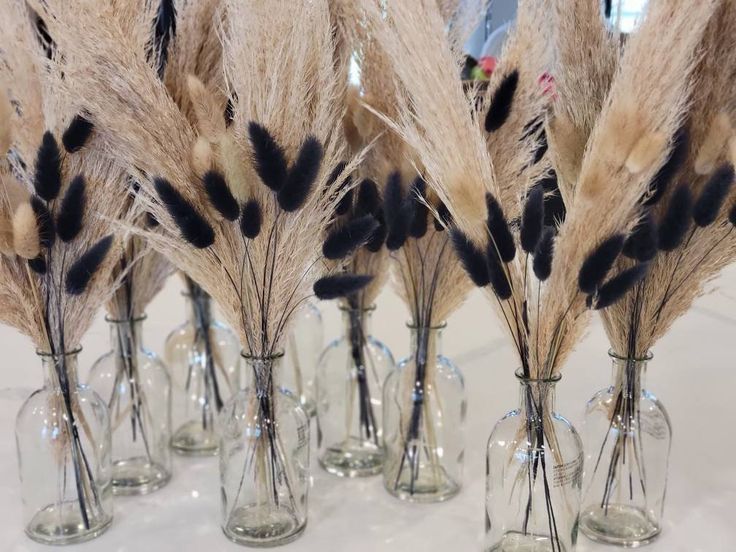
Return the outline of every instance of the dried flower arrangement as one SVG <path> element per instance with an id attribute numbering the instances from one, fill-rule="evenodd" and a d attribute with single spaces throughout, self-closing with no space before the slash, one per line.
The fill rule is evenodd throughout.
<path id="1" fill-rule="evenodd" d="M 59 477 L 69 476 L 74 496 L 60 480 L 45 492 L 60 503 L 67 500 L 77 509 L 58 514 L 58 523 L 67 523 L 66 515 L 79 520 L 81 534 L 97 531 L 110 523 L 109 481 L 105 459 L 109 446 L 109 435 L 95 433 L 90 411 L 77 392 L 76 356 L 83 336 L 118 283 L 112 277 L 122 239 L 114 234 L 114 221 L 127 219 L 125 174 L 93 149 L 93 126 L 60 91 L 64 77 L 48 62 L 56 57 L 55 45 L 43 30 L 43 22 L 24 2 L 4 0 L 2 4 L 0 61 L 0 178 L 2 182 L 2 256 L 0 260 L 1 320 L 29 336 L 51 370 L 47 376 L 49 417 L 44 423 L 54 426 L 61 436 L 54 441 Z M 61 538 L 52 526 L 41 527 L 42 510 L 37 520 L 28 519 L 27 533 L 33 538 L 50 541 L 78 537 L 71 532 Z M 19 434 L 19 455 L 30 465 L 23 443 L 39 437 Z M 21 477 L 29 485 L 38 484 L 39 473 Z M 29 495 L 26 509 L 47 508 L 49 504 L 35 504 Z"/>
<path id="2" fill-rule="evenodd" d="M 512 338 L 521 366 L 520 375 L 526 379 L 548 381 L 556 378 L 587 324 L 590 307 L 613 303 L 642 278 L 647 264 L 640 263 L 609 277 L 612 268 L 635 221 L 638 204 L 664 160 L 685 108 L 696 48 L 715 3 L 690 6 L 683 2 L 652 2 L 640 30 L 629 39 L 600 114 L 593 127 L 576 180 L 571 184 L 576 194 L 567 204 L 566 220 L 556 228 L 543 227 L 544 196 L 535 180 L 545 172 L 536 165 L 545 162 L 545 154 L 536 162 L 542 127 L 530 135 L 523 128 L 543 115 L 543 104 L 528 98 L 544 93 L 537 86 L 539 56 L 512 53 L 525 40 L 511 39 L 492 78 L 481 112 L 486 115 L 482 121 L 470 105 L 457 76 L 458 64 L 442 37 L 442 19 L 429 1 L 419 0 L 390 6 L 385 22 L 372 2 L 366 1 L 383 47 L 391 59 L 404 94 L 395 126 L 422 163 L 426 180 L 449 209 L 454 246 L 473 282 L 489 291 Z M 536 484 L 538 466 L 543 482 L 550 478 L 543 454 L 546 446 L 557 454 L 556 439 L 544 399 L 528 389 L 526 409 L 541 423 L 527 423 L 529 454 L 526 476 L 530 489 Z M 546 11 L 535 2 L 520 2 L 515 34 L 519 37 L 545 36 Z M 572 522 L 558 525 L 550 492 L 544 485 L 550 544 L 556 550 L 569 539 Z M 562 509 L 575 508 L 575 497 L 562 497 Z M 506 156 L 490 155 L 488 145 L 495 142 L 494 150 L 511 152 Z M 666 56 L 669 62 L 653 68 L 651 60 Z M 434 52 L 417 60 L 413 52 Z M 532 512 L 527 510 L 524 527 Z M 501 140 L 511 143 L 505 150 Z"/>
<path id="3" fill-rule="evenodd" d="M 326 2 L 294 3 L 225 2 L 227 17 L 223 24 L 223 68 L 233 120 L 229 126 L 216 96 L 190 77 L 190 87 L 202 92 L 193 103 L 199 138 L 132 40 L 108 14 L 108 7 L 80 0 L 78 10 L 49 5 L 44 11 L 65 58 L 59 60 L 70 82 L 76 83 L 81 99 L 110 151 L 126 163 L 140 184 L 138 198 L 159 224 L 154 232 L 144 232 L 150 244 L 198 282 L 217 302 L 227 322 L 238 332 L 245 354 L 251 359 L 258 393 L 248 405 L 261 429 L 243 446 L 241 433 L 235 450 L 242 461 L 236 475 L 226 461 L 222 464 L 225 528 L 264 507 L 297 519 L 294 537 L 304 528 L 295 513 L 302 510 L 302 493 L 291 486 L 300 484 L 271 414 L 277 408 L 273 367 L 294 312 L 313 294 L 324 300 L 356 293 L 370 281 L 369 276 L 335 272 L 327 266 L 321 243 L 338 204 L 351 187 L 342 185 L 357 159 L 335 177 L 335 169 L 346 156 L 339 131 L 341 122 L 335 101 L 338 85 L 334 70 L 332 39 Z M 254 475 L 258 503 L 247 505 L 246 473 Z M 362 236 L 348 236 L 344 255 L 362 245 Z M 279 58 L 282 71 L 272 72 L 270 60 Z"/>

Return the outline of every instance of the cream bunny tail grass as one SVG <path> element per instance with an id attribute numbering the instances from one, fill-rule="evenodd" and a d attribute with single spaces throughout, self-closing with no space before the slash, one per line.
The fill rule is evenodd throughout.
<path id="1" fill-rule="evenodd" d="M 58 42 L 70 66 L 64 68 L 93 119 L 104 126 L 108 150 L 136 170 L 141 186 L 138 197 L 159 226 L 145 233 L 150 244 L 186 272 L 214 298 L 228 322 L 239 334 L 244 348 L 254 355 L 267 356 L 278 350 L 293 313 L 313 292 L 322 298 L 333 298 L 359 290 L 368 279 L 349 275 L 325 275 L 321 240 L 340 200 L 350 188 L 341 186 L 344 176 L 330 177 L 344 156 L 338 136 L 339 118 L 334 102 L 337 85 L 332 56 L 331 30 L 326 2 L 245 2 L 227 1 L 223 57 L 233 110 L 233 122 L 229 130 L 228 149 L 216 148 L 210 171 L 197 177 L 191 167 L 191 154 L 196 135 L 140 52 L 132 51 L 114 21 L 91 8 L 81 17 L 70 17 L 67 10 L 53 10 L 53 19 L 65 32 Z M 234 183 L 225 168 L 238 162 L 258 178 Z M 273 59 L 280 59 L 285 72 L 276 76 L 271 69 Z M 344 173 L 354 170 L 354 163 L 346 166 Z M 294 37 L 285 43 L 283 36 Z"/>
<path id="2" fill-rule="evenodd" d="M 729 128 L 736 115 L 736 95 L 729 84 L 736 75 L 736 8 L 732 2 L 723 2 L 711 20 L 705 32 L 689 110 L 678 141 L 668 161 L 656 176 L 643 208 L 643 218 L 632 242 L 633 253 L 641 252 L 652 257 L 646 278 L 619 302 L 602 311 L 604 326 L 615 351 L 624 356 L 640 358 L 664 336 L 676 319 L 683 315 L 715 276 L 736 257 L 736 233 L 732 225 L 736 220 L 733 189 L 733 158 L 726 143 L 733 138 L 733 130 L 715 141 L 713 127 Z M 703 160 L 706 156 L 712 168 L 704 174 Z M 652 244 L 647 247 L 641 247 L 648 241 Z"/>

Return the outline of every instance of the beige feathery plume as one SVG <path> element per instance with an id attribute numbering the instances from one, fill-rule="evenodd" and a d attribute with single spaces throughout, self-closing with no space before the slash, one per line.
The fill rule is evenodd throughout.
<path id="1" fill-rule="evenodd" d="M 726 266 L 736 258 L 736 233 L 728 219 L 735 199 L 732 190 L 721 206 L 714 222 L 706 227 L 692 226 L 690 209 L 682 213 L 689 228 L 672 251 L 660 251 L 650 262 L 650 267 L 645 279 L 619 302 L 602 311 L 604 326 L 614 351 L 623 356 L 642 358 L 666 333 L 674 322 L 688 310 L 695 299 L 705 292 L 707 284 Z M 729 150 L 718 146 L 719 152 L 713 157 L 713 125 L 731 126 L 726 122 L 736 116 L 736 96 L 729 84 L 736 76 L 736 6 L 730 2 L 722 2 L 705 31 L 686 124 L 688 139 L 681 144 L 683 158 L 667 171 L 668 177 L 660 186 L 669 188 L 655 205 L 648 207 L 656 224 L 661 223 L 670 207 L 676 189 L 683 188 L 696 201 L 713 173 L 703 174 L 703 150 L 710 150 L 708 164 L 714 168 L 735 162 Z M 732 141 L 731 137 L 716 140 L 721 143 Z M 660 240 L 669 238 L 665 234 Z"/>

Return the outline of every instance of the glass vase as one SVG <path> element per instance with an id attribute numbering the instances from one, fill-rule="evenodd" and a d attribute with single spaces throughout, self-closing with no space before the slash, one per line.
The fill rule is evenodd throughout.
<path id="1" fill-rule="evenodd" d="M 171 478 L 171 458 L 169 443 L 171 432 L 171 386 L 168 373 L 162 361 L 153 353 L 144 348 L 142 340 L 142 326 L 145 316 L 124 320 L 106 319 L 110 326 L 111 350 L 96 361 L 90 371 L 89 383 L 107 403 L 110 419 L 112 438 L 112 481 L 114 495 L 134 495 L 150 493 L 164 486 Z"/>
<path id="2" fill-rule="evenodd" d="M 39 351 L 44 374 L 44 385 L 27 399 L 19 411 L 15 427 L 23 506 L 23 519 L 26 534 L 32 539 L 43 544 L 60 545 L 78 543 L 97 537 L 110 527 L 113 511 L 111 485 L 110 426 L 106 405 L 92 389 L 79 383 L 76 375 L 79 349 L 56 355 Z"/>
<path id="3" fill-rule="evenodd" d="M 671 441 L 671 426 L 668 414 L 657 398 L 644 388 L 644 380 L 647 364 L 652 358 L 651 353 L 640 359 L 622 357 L 610 352 L 613 364 L 612 385 L 598 392 L 587 404 L 583 437 L 586 451 L 583 505 L 579 524 L 584 534 L 593 540 L 628 547 L 635 547 L 651 542 L 660 532 L 666 489 L 668 465 Z"/>
<path id="4" fill-rule="evenodd" d="M 322 318 L 319 309 L 312 303 L 307 303 L 296 315 L 291 331 L 287 339 L 284 361 L 283 378 L 283 386 L 293 392 L 310 418 L 316 415 L 315 378 L 317 363 L 322 352 L 324 340 Z"/>
<path id="5" fill-rule="evenodd" d="M 333 475 L 352 477 L 375 475 L 382 472 L 384 457 L 382 430 L 382 389 L 385 379 L 394 367 L 394 360 L 388 348 L 370 335 L 370 318 L 374 308 L 363 309 L 341 308 L 346 334 L 329 344 L 321 356 L 317 371 L 318 421 L 318 442 L 320 466 Z"/>
<path id="6" fill-rule="evenodd" d="M 293 394 L 279 386 L 280 366 L 283 354 L 261 358 L 244 355 L 247 386 L 228 401 L 221 412 L 220 467 L 222 526 L 225 535 L 236 543 L 258 547 L 276 546 L 290 542 L 299 537 L 306 527 L 309 478 L 309 420 Z"/>
<path id="7" fill-rule="evenodd" d="M 241 386 L 239 375 L 240 346 L 236 337 L 226 326 L 213 319 L 211 297 L 193 282 L 189 292 L 184 294 L 186 301 L 187 321 L 169 334 L 165 344 L 165 359 L 170 370 L 174 388 L 173 415 L 175 428 L 171 441 L 171 447 L 179 454 L 192 456 L 217 455 L 218 439 L 216 425 L 218 415 L 224 404 Z"/>
<path id="8" fill-rule="evenodd" d="M 384 384 L 383 420 L 386 457 L 383 469 L 384 485 L 388 492 L 401 499 L 417 502 L 438 502 L 446 500 L 457 494 L 461 488 L 464 459 L 464 430 L 466 411 L 466 401 L 463 378 L 456 366 L 446 357 L 441 354 L 441 327 L 411 327 L 411 356 L 399 362 L 396 370 L 391 371 Z"/>
<path id="9" fill-rule="evenodd" d="M 516 375 L 520 382 L 520 394 L 519 407 L 509 413 L 497 423 L 492 432 L 488 443 L 486 469 L 486 524 L 485 551 L 564 552 L 573 550 L 576 545 L 583 463 L 583 450 L 579 435 L 570 422 L 555 412 L 554 395 L 559 375 L 549 379 L 529 379 L 519 371 Z"/>

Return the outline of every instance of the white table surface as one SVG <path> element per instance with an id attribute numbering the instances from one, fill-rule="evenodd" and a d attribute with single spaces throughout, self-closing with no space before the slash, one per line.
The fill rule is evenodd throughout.
<path id="1" fill-rule="evenodd" d="M 280 549 L 286 552 L 377 552 L 468 552 L 481 550 L 483 530 L 484 458 L 486 441 L 494 423 L 517 403 L 516 360 L 485 299 L 476 292 L 449 322 L 444 350 L 460 366 L 466 378 L 469 404 L 466 437 L 465 487 L 459 495 L 445 504 L 415 505 L 401 503 L 384 492 L 380 477 L 345 481 L 328 475 L 313 463 L 313 486 L 310 492 L 308 526 L 302 538 Z M 676 324 L 668 336 L 655 348 L 647 385 L 668 407 L 674 430 L 664 528 L 661 538 L 645 549 L 652 552 L 728 552 L 736 550 L 736 448 L 733 425 L 736 419 L 736 362 L 736 269 L 720 278 L 721 290 L 699 301 L 693 310 Z M 175 457 L 173 481 L 164 489 L 146 497 L 116 498 L 113 527 L 99 539 L 67 549 L 89 552 L 235 551 L 244 549 L 226 540 L 219 527 L 218 475 L 216 458 L 190 459 Z M 14 436 L 15 416 L 24 399 L 41 383 L 41 369 L 30 342 L 9 328 L 0 327 L 2 374 L 0 396 L 0 551 L 25 552 L 50 550 L 25 538 L 21 522 L 21 504 Z M 610 375 L 606 338 L 597 320 L 566 367 L 557 394 L 557 410 L 579 427 L 585 402 L 596 390 L 607 385 Z M 150 307 L 145 339 L 150 348 L 160 352 L 167 332 L 185 317 L 177 278 L 173 280 Z M 397 358 L 407 353 L 406 311 L 389 289 L 379 299 L 373 334 L 387 343 Z M 80 364 L 83 376 L 93 360 L 107 349 L 107 330 L 101 316 L 85 339 Z M 324 305 L 326 338 L 334 337 L 339 330 L 339 315 L 333 305 Z M 614 547 L 593 544 L 581 535 L 577 552 L 616 551 Z"/>

